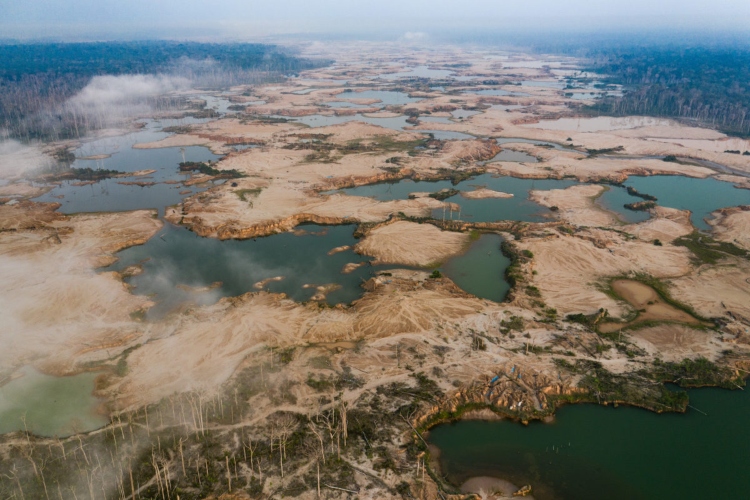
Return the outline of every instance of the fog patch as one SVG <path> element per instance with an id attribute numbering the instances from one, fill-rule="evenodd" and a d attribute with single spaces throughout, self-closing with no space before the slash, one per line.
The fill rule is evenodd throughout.
<path id="1" fill-rule="evenodd" d="M 88 129 L 92 126 L 101 127 L 114 124 L 127 118 L 145 115 L 153 111 L 156 98 L 179 90 L 190 88 L 190 82 L 187 78 L 164 75 L 115 75 L 95 76 L 88 85 L 66 102 L 65 109 L 73 115 L 77 123 L 82 122 L 83 128 Z"/>
<path id="2" fill-rule="evenodd" d="M 427 42 L 430 38 L 428 34 L 424 32 L 408 31 L 401 36 L 399 40 L 404 43 L 414 45 L 418 45 Z"/>
<path id="3" fill-rule="evenodd" d="M 48 170 L 56 165 L 56 161 L 51 157 L 44 153 L 41 147 L 35 144 L 29 145 L 24 144 L 19 141 L 11 139 L 0 140 L 0 179 L 14 180 L 21 177 L 27 172 L 39 170 Z"/>

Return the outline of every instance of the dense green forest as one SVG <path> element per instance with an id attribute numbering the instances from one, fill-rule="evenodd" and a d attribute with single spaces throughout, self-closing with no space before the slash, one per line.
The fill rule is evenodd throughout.
<path id="1" fill-rule="evenodd" d="M 585 70 L 607 75 L 603 82 L 623 84 L 627 91 L 624 96 L 606 98 L 591 108 L 593 112 L 617 115 L 645 115 L 681 118 L 695 120 L 731 134 L 745 136 L 750 135 L 750 51 L 732 47 L 710 47 L 678 48 L 661 46 L 657 47 L 624 47 L 604 49 L 589 53 L 590 65 Z"/>
<path id="2" fill-rule="evenodd" d="M 273 45 L 255 44 L 215 44 L 188 42 L 149 41 L 142 42 L 58 43 L 50 44 L 0 45 L 0 127 L 7 136 L 25 139 L 58 139 L 83 135 L 92 125 L 90 120 L 82 127 L 81 120 L 63 106 L 65 102 L 86 86 L 95 76 L 161 74 L 186 78 L 198 87 L 219 88 L 242 83 L 252 84 L 275 79 L 327 63 L 300 58 Z M 149 104 L 163 106 L 175 103 L 161 100 Z"/>

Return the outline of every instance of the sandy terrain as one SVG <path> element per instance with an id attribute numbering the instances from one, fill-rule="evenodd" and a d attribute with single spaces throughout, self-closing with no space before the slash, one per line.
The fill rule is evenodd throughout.
<path id="1" fill-rule="evenodd" d="M 595 203 L 595 199 L 603 193 L 607 188 L 599 185 L 578 185 L 563 189 L 559 189 L 544 191 L 531 191 L 529 199 L 547 207 L 557 207 L 556 216 L 569 223 L 581 226 L 596 226 L 594 227 L 616 225 L 618 220 L 615 214 L 603 209 Z"/>
<path id="2" fill-rule="evenodd" d="M 399 264 L 424 267 L 435 266 L 461 251 L 468 243 L 469 237 L 465 234 L 442 231 L 433 225 L 401 221 L 381 226 L 367 234 L 365 238 L 355 246 L 355 250 L 359 253 L 374 257 L 377 264 Z"/>
<path id="3" fill-rule="evenodd" d="M 511 198 L 515 195 L 511 194 L 492 190 L 483 188 L 470 191 L 461 191 L 461 197 L 469 199 L 477 199 L 500 198 Z"/>
<path id="4" fill-rule="evenodd" d="M 692 306 L 697 312 L 705 317 L 726 317 L 728 312 L 737 313 L 746 318 L 750 318 L 750 263 L 739 259 L 731 259 L 728 263 L 711 267 L 702 268 L 694 274 L 672 281 L 672 293 L 675 298 Z"/>
<path id="5" fill-rule="evenodd" d="M 678 362 L 686 358 L 692 358 L 696 356 L 702 356 L 713 360 L 721 356 L 721 351 L 726 348 L 711 332 L 676 324 L 663 324 L 631 331 L 623 333 L 640 347 L 665 361 L 673 361 Z"/>
<path id="6" fill-rule="evenodd" d="M 56 217 L 51 220 L 35 216 L 35 227 L 23 230 L 0 232 L 0 260 L 2 283 L 0 290 L 0 303 L 5 311 L 0 339 L 4 346 L 0 355 L 0 373 L 5 373 L 29 362 L 47 372 L 64 373 L 74 370 L 76 365 L 87 358 L 89 350 L 96 357 L 107 357 L 106 348 L 117 348 L 140 338 L 142 327 L 130 318 L 131 313 L 149 305 L 148 299 L 132 295 L 114 273 L 97 273 L 93 269 L 111 264 L 115 259 L 114 252 L 128 246 L 143 243 L 162 226 L 149 210 L 127 213 Z"/>
<path id="7" fill-rule="evenodd" d="M 736 208 L 726 209 L 713 214 L 716 219 L 709 221 L 713 228 L 713 233 L 718 240 L 733 243 L 742 248 L 750 251 L 750 206 L 745 206 Z"/>
<path id="8" fill-rule="evenodd" d="M 432 279 L 427 271 L 388 269 L 364 283 L 362 297 L 349 306 L 320 303 L 337 285 L 338 268 L 329 281 L 305 285 L 316 290 L 314 300 L 304 304 L 261 290 L 220 300 L 211 306 L 187 306 L 158 322 L 140 321 L 139 311 L 150 306 L 148 298 L 131 294 L 121 278 L 143 271 L 136 265 L 121 274 L 96 271 L 114 260 L 114 252 L 152 237 L 163 224 L 150 211 L 65 216 L 55 212 L 57 206 L 2 200 L 3 196 L 33 197 L 36 186 L 20 183 L 0 187 L 0 305 L 5 312 L 0 330 L 0 379 L 27 363 L 51 373 L 75 373 L 102 361 L 107 374 L 97 384 L 97 392 L 138 422 L 130 430 L 145 431 L 145 449 L 164 449 L 163 466 L 179 482 L 179 462 L 166 434 L 154 445 L 145 404 L 158 409 L 162 428 L 195 437 L 199 423 L 175 421 L 174 400 L 204 403 L 210 433 L 233 460 L 245 451 L 237 432 L 268 443 L 269 428 L 279 411 L 312 415 L 339 403 L 377 419 L 378 404 L 387 415 L 413 400 L 411 390 L 421 372 L 445 395 L 416 403 L 426 414 L 472 402 L 487 402 L 503 409 L 545 409 L 548 396 L 573 392 L 581 375 L 563 371 L 552 360 L 563 352 L 576 354 L 569 359 L 597 361 L 616 374 L 644 368 L 655 358 L 678 361 L 702 355 L 721 363 L 734 362 L 720 355 L 730 346 L 736 359 L 747 359 L 750 319 L 750 263 L 739 258 L 697 267 L 689 250 L 669 243 L 693 230 L 687 212 L 657 206 L 644 223 L 625 225 L 594 201 L 606 187 L 593 184 L 531 194 L 540 205 L 557 208 L 554 222 L 505 226 L 520 253 L 518 280 L 509 301 L 500 304 L 468 295 L 446 278 Z M 380 79 L 380 75 L 423 65 L 496 80 L 547 79 L 576 70 L 573 58 L 469 53 L 461 49 L 405 51 L 401 45 L 353 43 L 346 46 L 321 42 L 300 47 L 302 54 L 336 59 L 337 65 L 308 71 L 285 82 L 233 88 L 235 101 L 264 100 L 233 117 L 190 126 L 189 132 L 137 147 L 152 148 L 203 145 L 227 154 L 215 167 L 246 175 L 192 196 L 167 211 L 166 220 L 184 225 L 202 236 L 224 239 L 258 237 L 291 230 L 305 221 L 323 224 L 365 223 L 356 251 L 393 265 L 429 266 L 459 253 L 468 244 L 470 224 L 448 227 L 456 232 L 400 220 L 398 214 L 423 217 L 445 204 L 430 197 L 389 201 L 345 195 L 336 189 L 409 178 L 423 179 L 477 168 L 501 151 L 491 138 L 518 137 L 553 142 L 575 148 L 562 150 L 515 142 L 511 148 L 538 157 L 539 163 L 499 162 L 484 166 L 490 172 L 530 178 L 623 179 L 630 175 L 719 176 L 713 169 L 638 157 L 673 155 L 713 161 L 750 172 L 746 157 L 723 152 L 745 146 L 715 131 L 652 119 L 579 119 L 571 115 L 570 101 L 556 88 L 524 87 L 529 96 L 488 96 L 466 91 L 490 86 L 452 82 L 449 94 L 418 83 Z M 669 323 L 623 333 L 644 352 L 634 363 L 608 340 L 581 325 L 563 320 L 567 313 L 594 313 L 603 308 L 616 318 L 632 314 L 632 308 L 604 292 L 609 279 L 640 273 L 662 279 L 674 298 L 693 307 L 701 316 L 724 318 L 727 328 L 703 331 Z M 484 139 L 429 141 L 416 129 L 394 130 L 360 122 L 313 128 L 290 122 L 262 122 L 257 115 L 351 114 L 353 110 L 329 108 L 327 104 L 340 98 L 371 105 L 343 88 L 377 90 L 397 85 L 423 100 L 403 106 L 367 109 L 367 117 L 398 117 L 408 108 L 442 117 L 463 108 L 482 112 L 451 124 L 423 123 L 421 129 L 461 131 Z M 377 457 L 342 450 L 342 462 L 356 464 L 351 480 L 362 498 L 397 498 L 396 489 L 406 480 L 414 498 L 438 498 L 433 481 L 414 482 L 415 461 L 402 451 L 413 438 L 406 424 L 390 426 L 378 420 Z M 749 211 L 733 208 L 719 212 L 713 226 L 716 237 L 748 248 Z M 275 461 L 264 460 L 264 473 L 278 496 L 317 460 L 315 439 L 309 450 L 295 451 L 298 468 L 281 479 Z M 0 178 L 9 179 L 46 158 L 39 148 L 15 149 L 0 164 Z M 621 291 L 655 319 L 687 320 L 684 313 L 626 287 Z M 315 381 L 330 376 L 357 382 L 318 390 Z M 461 193 L 465 198 L 504 198 L 504 193 L 482 189 Z M 245 413 L 228 417 L 214 403 L 234 389 L 234 397 L 221 402 Z M 376 469 L 381 445 L 395 465 L 392 470 Z M 620 148 L 619 157 L 587 155 L 586 149 Z M 130 347 L 125 370 L 114 369 L 123 350 Z M 477 479 L 470 489 L 506 485 Z M 254 143 L 259 147 L 230 152 L 231 144 Z M 245 463 L 234 481 L 251 481 Z M 486 389 L 494 377 L 503 377 L 490 397 Z M 106 463 L 98 474 L 120 477 Z M 225 464 L 211 463 L 223 482 Z M 211 177 L 195 175 L 187 184 L 203 182 Z M 744 177 L 733 176 L 732 183 L 748 185 Z M 339 271 L 348 272 L 360 263 L 348 263 Z M 386 384 L 406 386 L 403 395 Z M 319 88 L 307 94 L 292 93 L 310 87 Z M 239 402 L 236 389 L 249 390 Z M 316 498 L 311 489 L 299 498 Z M 496 86 L 518 92 L 517 85 Z"/>
<path id="9" fill-rule="evenodd" d="M 692 233 L 694 229 L 690 220 L 690 215 L 688 211 L 683 211 L 666 207 L 657 206 L 650 210 L 651 218 L 641 223 L 625 226 L 623 230 L 638 237 L 640 239 L 646 241 L 653 241 L 657 239 L 663 242 L 670 242 L 679 237 Z"/>
<path id="10" fill-rule="evenodd" d="M 605 307 L 613 316 L 621 316 L 624 312 L 622 306 L 599 289 L 598 282 L 602 278 L 636 272 L 647 273 L 660 278 L 680 276 L 687 274 L 691 270 L 689 250 L 679 247 L 659 247 L 647 242 L 626 240 L 616 233 L 598 230 L 591 230 L 571 236 L 559 234 L 544 238 L 524 239 L 518 243 L 520 247 L 531 251 L 534 255 L 533 269 L 538 273 L 533 276 L 533 284 L 539 288 L 546 303 L 566 314 L 581 312 L 588 314 Z"/>

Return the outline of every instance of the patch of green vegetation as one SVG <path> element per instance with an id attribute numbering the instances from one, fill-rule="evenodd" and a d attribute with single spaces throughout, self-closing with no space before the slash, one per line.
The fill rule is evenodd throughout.
<path id="1" fill-rule="evenodd" d="M 510 265 L 506 268 L 505 275 L 506 281 L 513 287 L 525 280 L 522 270 L 522 264 L 528 262 L 529 259 L 528 254 L 534 255 L 530 252 L 526 253 L 519 251 L 516 246 L 511 242 L 506 240 L 501 243 L 501 251 L 510 261 Z"/>
<path id="2" fill-rule="evenodd" d="M 730 256 L 734 256 L 746 258 L 750 258 L 750 253 L 738 247 L 732 243 L 717 241 L 708 236 L 696 231 L 688 235 L 680 237 L 673 241 L 673 245 L 686 247 L 691 251 L 698 262 L 706 264 L 714 264 L 723 258 Z"/>
<path id="3" fill-rule="evenodd" d="M 320 370 L 333 370 L 333 365 L 332 365 L 330 357 L 326 356 L 317 356 L 309 359 L 309 364 L 312 368 Z"/>
<path id="4" fill-rule="evenodd" d="M 313 389 L 318 392 L 325 392 L 330 390 L 335 387 L 335 381 L 332 375 L 326 376 L 328 377 L 322 376 L 317 378 L 310 374 L 306 380 L 306 384 Z"/>
<path id="5" fill-rule="evenodd" d="M 437 279 L 442 278 L 442 274 L 439 270 L 435 269 L 430 275 L 429 277 L 432 279 Z"/>
<path id="6" fill-rule="evenodd" d="M 213 167 L 209 164 L 204 162 L 194 162 L 191 161 L 187 162 L 182 162 L 178 164 L 181 171 L 198 171 L 203 174 L 223 178 L 239 178 L 246 177 L 246 175 L 234 169 L 220 170 Z"/>
<path id="7" fill-rule="evenodd" d="M 309 163 L 334 163 L 341 159 L 344 156 L 340 154 L 331 154 L 331 150 L 320 150 L 322 151 L 317 151 L 307 154 L 304 158 L 304 162 Z"/>
<path id="8" fill-rule="evenodd" d="M 457 195 L 461 192 L 456 189 L 447 189 L 447 188 L 437 192 L 429 194 L 429 197 L 442 201 L 453 196 Z"/>
<path id="9" fill-rule="evenodd" d="M 645 200 L 650 201 L 657 201 L 657 198 L 651 195 L 645 193 L 641 193 L 636 189 L 631 186 L 627 186 L 626 189 L 628 194 L 635 197 L 639 197 Z"/>
<path id="10" fill-rule="evenodd" d="M 484 174 L 482 173 L 486 172 L 482 169 L 466 170 L 462 171 L 444 168 L 437 169 L 436 177 L 443 179 L 448 179 L 451 181 L 452 185 L 456 185 L 464 181 L 472 178 L 476 175 Z"/>
<path id="11" fill-rule="evenodd" d="M 425 138 L 413 140 L 403 141 L 396 140 L 396 136 L 386 135 L 375 136 L 351 140 L 345 145 L 341 147 L 342 152 L 356 153 L 367 152 L 375 152 L 379 153 L 388 152 L 405 152 L 411 155 L 416 154 L 418 148 L 425 148 L 430 139 Z M 386 161 L 390 163 L 398 163 L 398 161 Z"/>
<path id="12" fill-rule="evenodd" d="M 260 115 L 253 115 L 249 118 L 257 122 L 269 124 L 278 124 L 291 122 L 288 118 L 272 116 Z"/>
<path id="13" fill-rule="evenodd" d="M 54 176 L 55 179 L 71 179 L 85 181 L 97 181 L 114 177 L 122 174 L 122 172 L 116 170 L 102 169 L 94 169 L 87 167 L 83 168 L 71 168 L 59 173 Z"/>
<path id="14" fill-rule="evenodd" d="M 187 125 L 176 125 L 174 126 L 162 127 L 162 132 L 168 133 L 179 134 L 189 134 L 192 130 L 191 126 Z"/>
<path id="15" fill-rule="evenodd" d="M 605 369 L 601 363 L 589 360 L 577 360 L 574 365 L 564 360 L 555 360 L 556 365 L 560 368 L 582 376 L 578 386 L 583 392 L 556 400 L 562 402 L 596 402 L 600 404 L 621 403 L 643 407 L 659 413 L 666 411 L 684 412 L 688 403 L 688 394 L 683 391 L 670 391 L 662 384 L 654 384 L 653 379 L 640 373 L 615 374 Z"/>
<path id="16" fill-rule="evenodd" d="M 263 188 L 257 187 L 258 188 L 247 189 L 235 190 L 234 193 L 243 201 L 248 201 L 247 196 L 257 197 L 261 192 Z"/>
<path id="17" fill-rule="evenodd" d="M 477 241 L 481 237 L 481 233 L 479 231 L 472 229 L 469 233 L 469 240 L 472 241 Z"/>
<path id="18" fill-rule="evenodd" d="M 720 366 L 703 357 L 695 359 L 685 359 L 679 363 L 673 362 L 665 362 L 658 359 L 654 361 L 653 367 L 649 370 L 643 371 L 643 375 L 660 382 L 669 382 L 677 384 L 683 387 L 703 387 L 707 386 L 720 387 L 727 389 L 734 389 L 746 385 L 743 377 L 724 366 Z"/>
<path id="19" fill-rule="evenodd" d="M 593 149 L 586 149 L 589 155 L 589 158 L 593 158 L 597 156 L 620 152 L 624 150 L 624 146 L 618 146 L 613 148 Z"/>
<path id="20" fill-rule="evenodd" d="M 500 329 L 501 333 L 507 334 L 511 331 L 522 331 L 524 327 L 524 321 L 522 317 L 517 316 L 513 315 L 507 320 L 502 320 L 500 323 Z"/>
<path id="21" fill-rule="evenodd" d="M 572 322 L 578 323 L 583 325 L 592 330 L 595 328 L 596 324 L 604 318 L 608 317 L 608 311 L 602 308 L 600 308 L 598 312 L 593 314 L 587 315 L 580 313 L 573 314 L 569 314 L 566 316 L 566 320 Z"/>
<path id="22" fill-rule="evenodd" d="M 289 364 L 294 358 L 295 348 L 291 346 L 290 348 L 282 349 L 277 350 L 276 354 L 278 362 L 283 365 Z"/>
<path id="23" fill-rule="evenodd" d="M 627 209 L 633 211 L 646 211 L 656 207 L 656 203 L 653 201 L 641 201 L 639 202 L 630 203 L 622 205 Z"/>
<path id="24" fill-rule="evenodd" d="M 539 289 L 535 286 L 527 286 L 525 289 L 527 295 L 531 296 L 532 297 L 541 297 L 541 293 Z"/>

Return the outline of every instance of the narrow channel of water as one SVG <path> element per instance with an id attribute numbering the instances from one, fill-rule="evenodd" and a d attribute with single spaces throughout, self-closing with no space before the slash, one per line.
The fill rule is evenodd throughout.
<path id="1" fill-rule="evenodd" d="M 727 391 L 718 389 L 689 390 L 691 405 L 702 412 L 689 409 L 686 414 L 658 414 L 631 407 L 616 408 L 593 405 L 570 405 L 559 410 L 552 424 L 533 422 L 527 426 L 509 421 L 462 421 L 455 424 L 438 426 L 429 433 L 429 441 L 440 449 L 440 465 L 450 482 L 458 486 L 471 476 L 491 476 L 506 479 L 517 485 L 532 484 L 534 497 L 540 500 L 585 499 L 609 499 L 746 498 L 750 487 L 750 427 L 746 424 L 750 409 L 750 395 L 747 391 Z"/>
<path id="2" fill-rule="evenodd" d="M 500 247 L 503 241 L 502 237 L 496 234 L 483 234 L 466 251 L 448 261 L 439 269 L 450 279 L 463 290 L 479 297 L 497 302 L 503 301 L 510 287 L 505 278 L 505 271 L 510 264 L 510 260 L 502 254 Z"/>
<path id="3" fill-rule="evenodd" d="M 22 376 L 0 386 L 0 434 L 27 429 L 36 435 L 64 437 L 79 432 L 85 432 L 100 428 L 108 423 L 107 418 L 96 411 L 102 402 L 93 396 L 95 373 L 86 373 L 65 377 L 56 377 L 45 375 L 30 367 L 26 366 L 20 370 Z"/>

